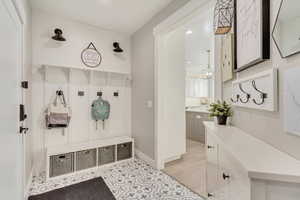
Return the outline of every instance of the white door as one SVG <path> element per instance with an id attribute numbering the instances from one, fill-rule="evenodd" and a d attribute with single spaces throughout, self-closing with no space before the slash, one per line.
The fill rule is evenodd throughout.
<path id="1" fill-rule="evenodd" d="M 21 21 L 11 0 L 0 0 L 0 78 L 1 82 L 0 87 L 1 97 L 0 104 L 0 176 L 0 189 L 1 199 L 14 200 L 19 200 L 23 199 L 23 147 L 22 136 L 19 131 L 21 125 L 19 117 L 19 106 L 22 102 L 21 86 L 22 64 L 22 26 Z"/>

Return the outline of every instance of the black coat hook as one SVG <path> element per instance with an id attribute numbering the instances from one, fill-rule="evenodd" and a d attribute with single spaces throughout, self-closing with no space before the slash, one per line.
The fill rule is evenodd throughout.
<path id="1" fill-rule="evenodd" d="M 63 96 L 63 91 L 61 90 L 57 90 L 56 93 L 57 96 Z"/>
<path id="2" fill-rule="evenodd" d="M 239 83 L 239 87 L 240 91 L 246 95 L 246 100 L 244 100 L 241 98 L 240 97 L 240 102 L 246 104 L 244 103 L 248 103 L 250 99 L 251 95 L 245 91 L 242 87 L 242 85 L 243 84 Z"/>
<path id="3" fill-rule="evenodd" d="M 256 105 L 260 105 L 264 104 L 265 100 L 267 97 L 267 93 L 265 93 L 261 91 L 258 89 L 257 89 L 255 80 L 252 80 L 252 85 L 254 89 L 258 92 L 260 96 L 261 102 L 257 102 L 254 98 L 253 101 Z"/>
<path id="4" fill-rule="evenodd" d="M 103 93 L 104 92 L 100 91 L 98 93 L 97 91 L 97 96 L 100 97 L 102 97 Z"/>
<path id="5" fill-rule="evenodd" d="M 238 103 L 239 99 L 240 99 L 240 95 L 238 94 L 236 95 L 236 99 L 235 101 L 232 97 L 230 100 L 234 103 Z"/>

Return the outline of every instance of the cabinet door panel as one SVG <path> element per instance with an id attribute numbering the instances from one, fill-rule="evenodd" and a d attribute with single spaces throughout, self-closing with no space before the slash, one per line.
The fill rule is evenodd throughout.
<path id="1" fill-rule="evenodd" d="M 215 199 L 216 195 L 217 197 L 216 190 L 217 186 L 218 188 L 218 178 L 217 180 L 218 172 L 218 145 L 210 134 L 206 134 L 206 145 L 207 165 L 207 179 L 206 177 L 207 192 L 211 194 L 212 195 L 214 195 L 208 199 Z"/>
<path id="2" fill-rule="evenodd" d="M 247 172 L 239 162 L 229 153 L 221 147 L 219 147 L 219 163 L 220 167 L 219 174 L 220 185 L 227 185 L 228 187 L 226 192 L 228 193 L 227 195 L 228 199 L 233 200 L 250 200 L 250 180 L 248 176 Z"/>

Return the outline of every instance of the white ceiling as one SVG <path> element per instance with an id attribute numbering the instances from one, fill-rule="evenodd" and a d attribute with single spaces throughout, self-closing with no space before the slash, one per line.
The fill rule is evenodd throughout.
<path id="1" fill-rule="evenodd" d="M 32 5 L 33 9 L 37 9 L 57 15 L 64 16 L 74 20 L 93 25 L 103 28 L 125 33 L 131 34 L 136 31 L 146 23 L 156 14 L 162 9 L 169 4 L 173 0 L 30 0 Z"/>

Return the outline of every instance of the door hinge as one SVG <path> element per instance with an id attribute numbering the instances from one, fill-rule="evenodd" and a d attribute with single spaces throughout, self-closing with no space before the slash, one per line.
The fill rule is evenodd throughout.
<path id="1" fill-rule="evenodd" d="M 22 104 L 20 104 L 20 109 L 19 107 L 20 111 L 19 109 L 20 114 L 19 112 L 19 117 L 21 122 L 25 120 L 27 117 L 27 115 L 25 113 L 25 106 Z"/>
<path id="2" fill-rule="evenodd" d="M 29 129 L 30 128 L 25 128 L 22 126 L 20 126 L 20 128 L 19 133 L 22 134 L 24 133 L 25 135 Z"/>
<path id="3" fill-rule="evenodd" d="M 21 87 L 25 89 L 28 89 L 28 81 L 22 81 L 21 83 Z"/>

